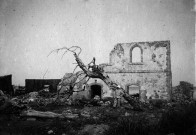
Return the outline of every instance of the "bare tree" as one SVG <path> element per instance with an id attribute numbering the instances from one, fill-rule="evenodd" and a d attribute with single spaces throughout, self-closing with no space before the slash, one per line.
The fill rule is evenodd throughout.
<path id="1" fill-rule="evenodd" d="M 88 64 L 88 66 L 85 65 L 79 57 L 80 54 L 82 50 L 79 46 L 73 46 L 69 48 L 65 47 L 57 49 L 54 50 L 49 53 L 48 57 L 51 53 L 56 52 L 58 53 L 60 50 L 64 51 L 63 56 L 62 54 L 62 58 L 66 52 L 72 52 L 75 58 L 76 64 L 77 64 L 72 74 L 68 77 L 61 81 L 61 83 L 59 83 L 59 88 L 57 94 L 58 96 L 59 94 L 59 92 L 63 86 L 70 86 L 69 89 L 69 94 L 72 95 L 74 91 L 73 89 L 76 84 L 80 83 L 83 79 L 87 81 L 83 82 L 84 84 L 91 78 L 98 78 L 104 81 L 106 85 L 108 85 L 110 89 L 114 91 L 119 89 L 121 90 L 123 94 L 121 95 L 123 96 L 125 100 L 127 100 L 129 104 L 133 106 L 134 109 L 141 110 L 144 106 L 144 104 L 138 100 L 137 100 L 129 95 L 123 88 L 119 88 L 118 84 L 111 80 L 109 76 L 106 74 L 101 66 L 95 64 L 95 58 L 93 58 L 93 61 Z M 76 82 L 77 79 L 79 75 L 80 75 L 84 74 L 86 76 L 78 82 Z M 78 66 L 82 71 L 80 71 L 74 74 L 75 71 Z M 79 51 L 78 53 L 76 52 Z"/>

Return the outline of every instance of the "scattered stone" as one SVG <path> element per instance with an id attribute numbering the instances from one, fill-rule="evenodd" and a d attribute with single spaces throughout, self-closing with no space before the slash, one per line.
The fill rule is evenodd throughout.
<path id="1" fill-rule="evenodd" d="M 50 130 L 49 129 L 48 134 L 52 134 L 53 132 L 53 130 Z"/>
<path id="2" fill-rule="evenodd" d="M 109 126 L 104 124 L 97 125 L 93 124 L 95 125 L 85 125 L 83 129 L 82 131 L 81 129 L 81 133 L 85 134 L 84 133 L 86 134 L 93 135 L 103 135 L 105 131 L 109 129 Z"/>
<path id="3" fill-rule="evenodd" d="M 130 116 L 131 114 L 127 112 L 125 112 L 125 116 Z"/>
<path id="4" fill-rule="evenodd" d="M 150 114 L 149 117 L 151 118 L 155 118 L 155 115 L 154 114 Z"/>
<path id="5" fill-rule="evenodd" d="M 175 87 L 173 87 L 172 92 L 172 101 L 182 104 L 185 104 L 191 102 L 191 101 L 193 98 L 193 88 L 194 90 L 193 84 L 189 84 L 191 83 L 181 81 L 180 83 L 181 84 Z"/>
<path id="6" fill-rule="evenodd" d="M 104 104 L 104 106 L 108 106 L 112 104 L 111 103 L 110 101 L 106 101 Z"/>
<path id="7" fill-rule="evenodd" d="M 70 105 L 72 104 L 72 101 L 69 99 L 67 99 L 67 104 Z"/>
<path id="8" fill-rule="evenodd" d="M 102 105 L 105 103 L 102 101 L 100 101 L 99 104 Z"/>
<path id="9" fill-rule="evenodd" d="M 38 92 L 30 92 L 29 94 L 30 98 L 36 98 L 38 96 Z"/>
<path id="10" fill-rule="evenodd" d="M 86 117 L 88 117 L 89 119 L 90 115 L 89 112 L 85 111 L 84 110 L 81 114 L 81 116 Z"/>
<path id="11" fill-rule="evenodd" d="M 36 121 L 36 118 L 27 118 L 27 121 Z"/>
<path id="12" fill-rule="evenodd" d="M 79 117 L 78 114 L 74 114 L 70 111 L 72 110 L 67 110 L 62 112 L 63 117 L 65 117 L 71 119 L 78 118 Z"/>
<path id="13" fill-rule="evenodd" d="M 99 101 L 100 100 L 100 96 L 96 95 L 94 98 L 94 100 L 98 100 Z"/>
<path id="14" fill-rule="evenodd" d="M 72 111 L 70 110 L 67 110 L 63 111 L 63 114 L 72 114 Z"/>
<path id="15" fill-rule="evenodd" d="M 2 90 L 0 90 L 0 96 L 4 96 L 4 94 Z"/>
<path id="16" fill-rule="evenodd" d="M 61 98 L 60 101 L 62 103 L 66 101 L 66 99 L 65 98 Z"/>
<path id="17" fill-rule="evenodd" d="M 98 120 L 99 118 L 100 117 L 93 116 L 94 121 L 95 120 Z"/>
<path id="18" fill-rule="evenodd" d="M 134 108 L 130 105 L 126 105 L 123 107 L 127 110 L 132 110 Z"/>
<path id="19" fill-rule="evenodd" d="M 69 119 L 74 119 L 79 117 L 79 115 L 77 114 L 69 114 L 65 115 L 62 115 L 65 117 Z"/>

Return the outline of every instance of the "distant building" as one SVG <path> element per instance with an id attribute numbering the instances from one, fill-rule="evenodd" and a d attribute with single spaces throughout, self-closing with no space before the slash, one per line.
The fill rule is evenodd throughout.
<path id="1" fill-rule="evenodd" d="M 29 92 L 38 91 L 44 89 L 44 86 L 49 85 L 49 88 L 50 92 L 56 92 L 57 90 L 57 86 L 61 80 L 59 79 L 26 79 L 25 82 L 25 86 L 27 94 Z"/>
<path id="2" fill-rule="evenodd" d="M 12 81 L 12 75 L 8 75 L 4 76 L 0 76 L 0 90 L 1 90 L 6 94 L 13 95 L 14 91 L 13 92 Z"/>

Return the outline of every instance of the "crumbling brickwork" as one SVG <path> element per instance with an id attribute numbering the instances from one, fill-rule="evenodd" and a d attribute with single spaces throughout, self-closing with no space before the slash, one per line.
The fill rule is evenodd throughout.
<path id="1" fill-rule="evenodd" d="M 146 90 L 146 95 L 148 99 L 165 99 L 169 100 L 171 95 L 172 80 L 170 54 L 170 41 L 155 41 L 153 42 L 143 42 L 123 43 L 115 45 L 114 49 L 110 52 L 110 62 L 107 64 L 102 64 L 104 71 L 108 74 L 110 78 L 118 84 L 122 86 L 125 90 L 130 91 L 132 90 L 132 85 L 135 86 L 133 90 L 137 90 L 137 85 L 138 87 L 138 93 L 140 93 L 140 89 L 142 88 Z M 92 92 L 93 90 L 91 86 L 96 84 L 102 87 L 96 87 L 101 89 L 101 97 L 105 96 L 112 95 L 112 93 L 102 80 L 96 79 L 91 79 L 88 83 L 86 89 L 89 91 L 87 96 L 92 98 Z M 137 49 L 136 54 L 134 51 Z M 137 58 L 135 61 L 135 56 Z"/>
<path id="2" fill-rule="evenodd" d="M 110 55 L 110 65 L 106 66 L 104 69 L 106 73 L 123 87 L 128 90 L 127 86 L 132 85 L 138 85 L 140 89 L 142 85 L 147 91 L 147 97 L 152 99 L 156 98 L 163 99 L 170 99 L 172 83 L 171 80 L 172 76 L 171 75 L 170 46 L 170 42 L 168 41 L 157 41 L 153 42 L 141 42 L 127 43 L 117 44 L 111 52 Z M 139 54 L 140 58 L 140 62 L 132 62 L 133 57 L 133 50 L 134 48 L 138 48 L 140 49 Z"/>

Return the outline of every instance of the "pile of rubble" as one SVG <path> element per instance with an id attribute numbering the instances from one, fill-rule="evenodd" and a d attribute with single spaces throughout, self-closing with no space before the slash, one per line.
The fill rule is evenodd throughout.
<path id="1" fill-rule="evenodd" d="M 9 114 L 16 114 L 20 113 L 20 111 L 27 108 L 27 106 L 18 104 L 18 103 L 13 100 L 9 99 L 10 98 L 6 95 L 0 90 L 0 113 Z"/>
<path id="2" fill-rule="evenodd" d="M 86 112 L 82 112 L 79 114 L 68 111 L 64 111 L 61 113 L 55 113 L 46 111 L 44 112 L 40 111 L 36 111 L 36 107 L 32 110 L 32 105 L 39 107 L 45 107 L 48 105 L 53 105 L 74 106 L 81 106 L 85 107 L 100 106 L 112 107 L 114 100 L 113 98 L 109 100 L 105 100 L 100 98 L 97 94 L 93 99 L 89 100 L 85 100 L 81 99 L 75 100 L 68 99 L 64 97 L 57 98 L 57 94 L 53 94 L 48 91 L 47 89 L 44 89 L 37 92 L 31 92 L 27 94 L 19 96 L 12 98 L 7 97 L 1 90 L 0 93 L 0 113 L 6 113 L 6 114 L 11 112 L 14 113 L 21 114 L 21 116 L 30 117 L 35 117 L 56 118 L 66 118 L 71 119 L 80 117 L 90 117 L 90 114 Z M 180 82 L 180 85 L 173 88 L 172 94 L 172 99 L 173 103 L 186 104 L 192 102 L 192 98 L 191 93 L 193 89 L 193 85 L 186 82 Z M 146 107 L 151 107 L 152 110 L 152 105 L 149 103 L 144 104 L 143 102 L 142 107 L 148 106 Z M 133 107 L 129 105 L 129 107 L 124 106 L 124 108 L 129 110 L 133 110 Z M 136 98 L 135 100 L 140 100 Z"/>
<path id="3" fill-rule="evenodd" d="M 68 106 L 72 105 L 72 106 L 76 105 L 89 107 L 92 106 L 109 106 L 111 105 L 111 101 L 106 100 L 108 101 L 101 100 L 99 96 L 95 96 L 93 99 L 86 101 L 82 100 L 77 100 L 73 101 L 64 97 L 58 98 L 57 100 L 57 94 L 53 94 L 48 91 L 44 89 L 37 92 L 31 92 L 24 95 L 17 96 L 13 98 L 10 98 L 1 91 L 0 92 L 0 113 L 2 113 L 7 114 L 11 112 L 15 114 L 20 114 L 20 116 L 25 117 L 33 117 L 52 118 L 66 118 L 70 119 L 77 118 L 79 115 L 83 117 L 89 117 L 89 114 L 85 112 L 81 112 L 81 114 L 75 114 L 72 112 L 68 111 L 64 111 L 60 114 L 46 111 L 45 112 L 41 111 L 36 111 L 37 109 L 35 108 L 40 107 L 44 108 L 48 105 L 61 105 L 65 106 L 68 105 Z M 34 109 L 31 108 L 33 107 Z"/>
<path id="4" fill-rule="evenodd" d="M 187 82 L 180 81 L 182 82 L 179 83 L 181 84 L 177 86 L 172 89 L 172 101 L 175 102 L 182 104 L 187 104 L 191 102 L 192 102 L 193 98 L 192 95 L 193 95 L 192 91 L 193 93 L 193 85 Z"/>

